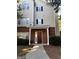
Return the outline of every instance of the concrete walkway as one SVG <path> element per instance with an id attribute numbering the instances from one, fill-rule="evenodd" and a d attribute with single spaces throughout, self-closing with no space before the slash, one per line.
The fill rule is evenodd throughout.
<path id="1" fill-rule="evenodd" d="M 30 53 L 29 53 L 26 55 L 22 57 L 17 58 L 20 59 L 51 59 L 49 57 L 46 53 L 42 45 L 38 45 L 34 46 Z"/>
<path id="2" fill-rule="evenodd" d="M 26 55 L 26 59 L 49 59 L 49 58 L 44 49 L 42 45 L 36 45 L 38 46 L 34 46 L 30 53 Z"/>

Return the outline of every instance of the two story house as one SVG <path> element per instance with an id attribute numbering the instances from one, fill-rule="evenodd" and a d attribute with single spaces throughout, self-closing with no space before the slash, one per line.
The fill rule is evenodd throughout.
<path id="1" fill-rule="evenodd" d="M 57 20 L 58 22 L 58 17 L 57 13 L 55 13 L 54 9 L 50 4 L 49 6 L 49 1 L 47 0 L 22 0 L 20 4 L 22 4 L 23 12 L 22 10 L 23 14 L 23 17 L 25 18 L 21 19 L 18 19 L 18 20 L 17 24 L 18 22 L 17 27 L 17 35 L 18 37 L 26 39 L 26 38 L 29 39 L 29 45 L 34 44 L 42 44 L 49 45 L 49 38 L 50 36 L 54 36 L 59 35 L 58 27 Z"/>

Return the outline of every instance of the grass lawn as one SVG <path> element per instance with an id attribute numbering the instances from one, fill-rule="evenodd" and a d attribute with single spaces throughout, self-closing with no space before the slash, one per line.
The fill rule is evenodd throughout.
<path id="1" fill-rule="evenodd" d="M 17 56 L 22 56 L 26 54 L 30 51 L 33 46 L 31 45 L 29 46 L 17 46 Z"/>

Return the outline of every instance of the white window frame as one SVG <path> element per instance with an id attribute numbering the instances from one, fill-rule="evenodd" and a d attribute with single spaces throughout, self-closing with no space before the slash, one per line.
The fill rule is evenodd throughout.
<path id="1" fill-rule="evenodd" d="M 38 25 L 42 25 L 42 19 L 44 18 L 39 18 L 35 19 L 38 20 Z M 43 23 L 44 23 L 44 22 L 43 21 Z M 36 22 L 36 24 L 37 24 L 37 23 Z"/>

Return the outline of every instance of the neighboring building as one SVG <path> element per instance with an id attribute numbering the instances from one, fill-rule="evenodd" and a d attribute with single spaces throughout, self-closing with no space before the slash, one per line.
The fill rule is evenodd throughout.
<path id="1" fill-rule="evenodd" d="M 48 2 L 41 0 L 23 0 L 21 4 L 22 4 L 23 12 L 23 16 L 24 18 L 20 20 L 19 18 L 18 20 L 17 29 L 18 35 L 17 33 L 18 37 L 20 37 L 26 39 L 26 38 L 29 39 L 29 45 L 32 44 L 45 44 L 49 45 L 49 36 L 54 36 L 59 35 L 58 27 L 57 22 L 58 24 L 57 20 L 58 22 L 58 15 L 54 12 L 53 7 L 48 4 Z"/>

